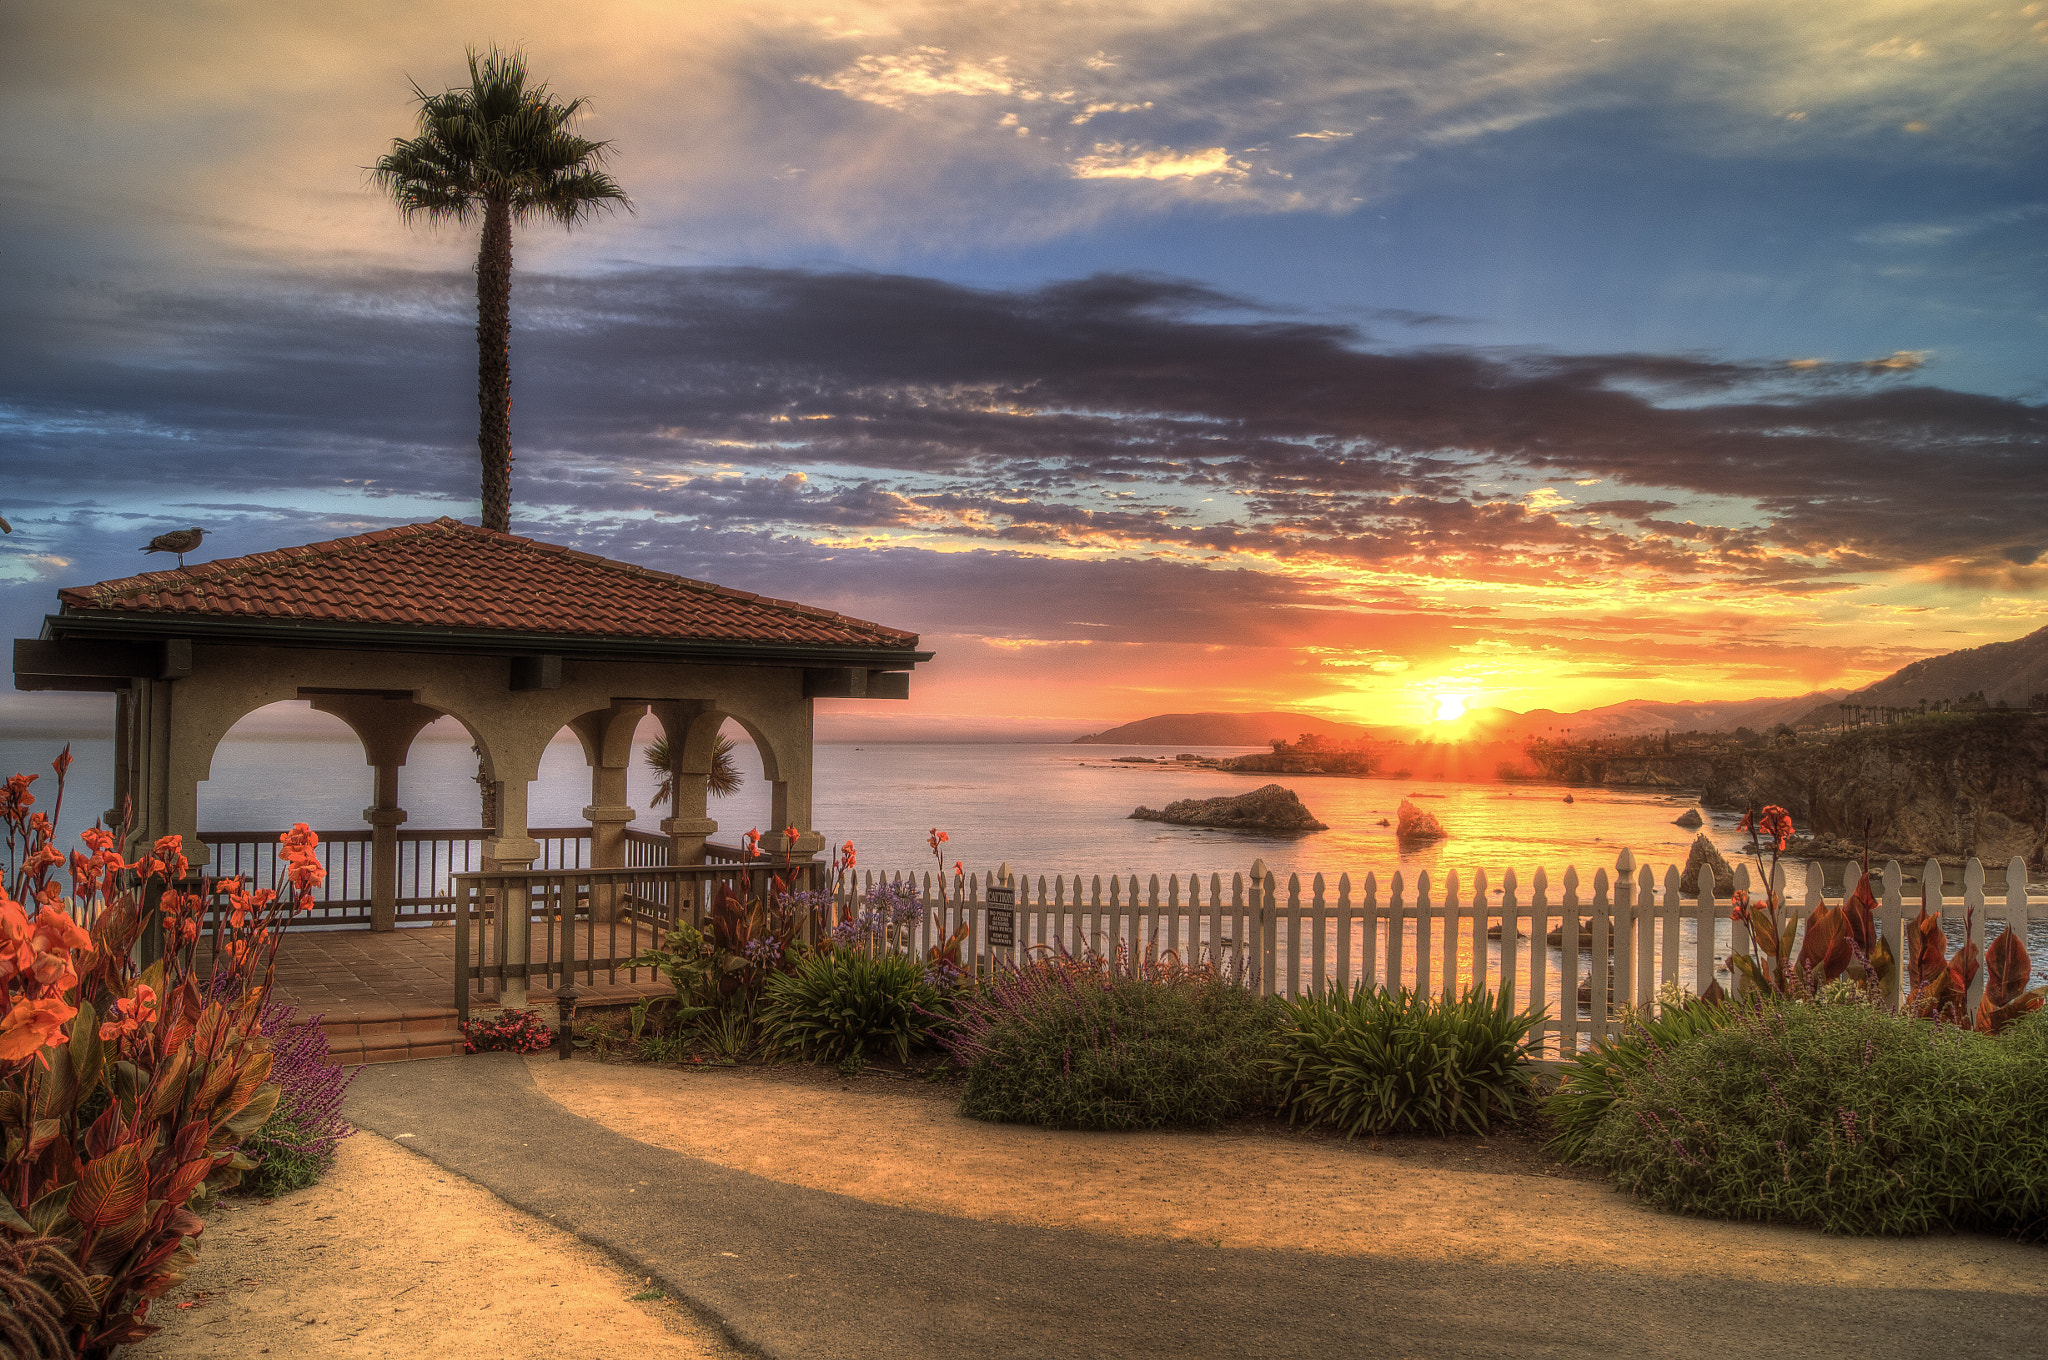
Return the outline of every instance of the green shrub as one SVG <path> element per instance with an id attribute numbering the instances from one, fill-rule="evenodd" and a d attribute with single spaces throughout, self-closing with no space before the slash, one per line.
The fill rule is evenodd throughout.
<path id="1" fill-rule="evenodd" d="M 243 1142 L 242 1151 L 258 1161 L 255 1169 L 244 1176 L 242 1189 L 264 1197 L 283 1195 L 316 1184 L 332 1167 L 336 1156 L 331 1141 L 313 1119 L 302 1117 L 294 1110 L 280 1109 L 254 1134 Z"/>
<path id="2" fill-rule="evenodd" d="M 946 1038 L 947 1047 L 968 1071 L 960 1113 L 983 1120 L 1091 1130 L 1149 1129 L 1170 1126 L 1213 1127 L 1259 1106 L 1265 1092 L 1259 1062 L 1270 1043 L 1273 1005 L 1242 985 L 1207 973 L 1150 967 L 1128 971 L 1097 960 L 1044 961 L 1000 975 L 960 1007 L 959 1031 Z"/>
<path id="3" fill-rule="evenodd" d="M 1672 1211 L 1712 1217 L 1806 1223 L 1831 1233 L 1896 1234 L 1974 1228 L 2038 1237 L 2048 1233 L 2048 1025 L 2037 1014 L 1995 1037 L 1938 1025 L 1865 1004 L 1770 1003 L 1734 1011 L 1728 1024 L 1682 1039 L 1618 1079 L 1619 1095 L 1584 1140 L 1582 1160 L 1607 1168 L 1618 1187 Z"/>
<path id="4" fill-rule="evenodd" d="M 1555 1132 L 1548 1146 L 1565 1162 L 1583 1161 L 1588 1139 L 1622 1093 L 1627 1079 L 1642 1074 L 1654 1057 L 1705 1032 L 1730 1025 L 1739 1013 L 1729 1005 L 1691 1000 L 1685 1003 L 1664 1005 L 1654 1016 L 1638 1014 L 1626 1021 L 1621 1038 L 1612 1043 L 1596 1039 L 1593 1048 L 1573 1054 L 1566 1061 L 1563 1083 L 1543 1103 Z"/>
<path id="5" fill-rule="evenodd" d="M 794 972 L 769 977 L 764 995 L 769 1042 L 833 1062 L 856 1063 L 873 1051 L 888 1049 L 905 1062 L 913 1048 L 925 1045 L 944 1002 L 921 960 L 897 953 L 872 955 L 848 947 L 815 952 L 797 962 Z"/>
<path id="6" fill-rule="evenodd" d="M 1458 998 L 1421 995 L 1410 989 L 1359 989 L 1348 995 L 1327 991 L 1287 1003 L 1269 1065 L 1280 1107 L 1292 1121 L 1340 1128 L 1345 1134 L 1486 1132 L 1495 1117 L 1512 1118 L 1531 1087 L 1526 1038 L 1541 1019 L 1541 1009 L 1516 1012 L 1511 994 L 1473 987 Z"/>

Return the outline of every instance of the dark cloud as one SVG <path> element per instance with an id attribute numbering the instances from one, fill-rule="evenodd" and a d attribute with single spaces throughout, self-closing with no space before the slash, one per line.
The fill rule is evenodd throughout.
<path id="1" fill-rule="evenodd" d="M 1845 574 L 1932 563 L 1979 573 L 2030 568 L 2047 506 L 2048 421 L 2039 405 L 1940 389 L 1880 370 L 1811 372 L 1669 354 L 1559 355 L 1452 347 L 1375 351 L 1353 327 L 1263 313 L 1247 300 L 1183 280 L 1119 273 L 1006 292 L 879 272 L 721 268 L 632 270 L 589 280 L 522 275 L 514 293 L 519 500 L 561 534 L 622 516 L 653 516 L 728 535 L 902 533 L 994 543 L 1318 561 L 1505 580 L 1582 579 L 1625 570 L 1810 590 Z M 0 382 L 11 515 L 26 515 L 52 553 L 90 559 L 106 520 L 78 502 L 199 506 L 221 524 L 275 528 L 334 520 L 313 502 L 336 491 L 410 519 L 423 504 L 461 512 L 473 494 L 472 314 L 467 278 L 384 272 L 252 282 L 244 293 L 113 293 L 37 283 L 0 304 Z M 1574 504 L 1525 500 L 1523 490 L 1568 477 L 1642 488 L 1651 495 Z M 1697 508 L 1727 499 L 1751 508 L 1732 522 Z"/>

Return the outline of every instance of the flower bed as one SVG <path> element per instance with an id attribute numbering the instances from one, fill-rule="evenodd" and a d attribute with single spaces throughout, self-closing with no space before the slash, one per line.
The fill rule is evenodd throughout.
<path id="1" fill-rule="evenodd" d="M 127 836 L 96 825 L 79 836 L 84 848 L 65 854 L 56 841 L 69 748 L 52 764 L 58 787 L 49 815 L 35 810 L 34 776 L 14 775 L 0 789 L 7 866 L 0 877 L 0 1290 L 7 1295 L 7 1343 L 28 1353 L 100 1357 L 154 1332 L 149 1308 L 194 1259 L 204 1208 L 258 1165 L 241 1149 L 279 1105 L 273 1042 L 262 1026 L 280 932 L 323 877 L 314 835 L 301 823 L 280 840 L 281 890 L 252 888 L 239 880 L 193 885 L 178 836 L 165 837 L 132 863 L 122 858 Z M 164 956 L 144 968 L 136 962 L 146 927 L 161 926 Z M 205 906 L 217 901 L 208 960 L 197 957 Z"/>

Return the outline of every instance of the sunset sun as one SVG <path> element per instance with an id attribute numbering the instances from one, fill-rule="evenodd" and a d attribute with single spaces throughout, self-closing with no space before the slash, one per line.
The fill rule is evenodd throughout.
<path id="1" fill-rule="evenodd" d="M 1435 697 L 1435 709 L 1434 720 L 1441 722 L 1455 721 L 1466 714 L 1469 696 L 1457 694 L 1442 694 Z"/>

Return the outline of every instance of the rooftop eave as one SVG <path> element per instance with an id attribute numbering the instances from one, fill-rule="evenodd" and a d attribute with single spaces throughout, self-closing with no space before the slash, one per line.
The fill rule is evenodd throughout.
<path id="1" fill-rule="evenodd" d="M 857 666 L 885 670 L 910 670 L 935 654 L 904 647 L 725 639 L 630 638 L 493 629 L 455 629 L 393 625 L 221 618 L 182 614 L 83 610 L 67 606 L 62 614 L 46 615 L 41 635 L 46 640 L 73 638 L 157 640 L 176 637 L 223 645 L 304 647 L 341 650 L 417 652 L 464 655 L 552 654 L 584 660 L 773 666 Z"/>

